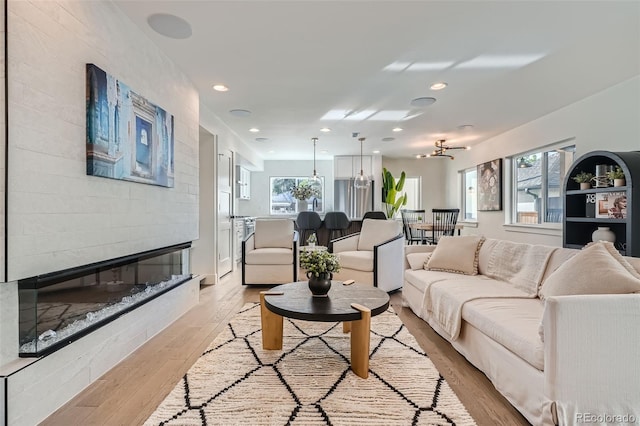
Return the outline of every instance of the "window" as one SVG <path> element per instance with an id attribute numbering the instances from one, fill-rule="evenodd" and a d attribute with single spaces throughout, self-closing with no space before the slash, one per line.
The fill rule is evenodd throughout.
<path id="1" fill-rule="evenodd" d="M 461 171 L 462 191 L 462 203 L 463 221 L 477 221 L 477 167 Z"/>
<path id="2" fill-rule="evenodd" d="M 270 211 L 272 215 L 287 215 L 296 214 L 306 206 L 308 211 L 324 212 L 324 205 L 323 201 L 324 193 L 324 179 L 322 176 L 319 181 L 314 183 L 307 177 L 270 177 Z M 304 186 L 310 186 L 315 190 L 315 194 L 310 195 L 307 199 L 300 202 L 293 196 L 292 189 L 301 185 Z"/>
<path id="3" fill-rule="evenodd" d="M 519 224 L 530 224 L 561 223 L 563 218 L 562 187 L 566 172 L 573 161 L 575 150 L 575 145 L 559 148 L 521 154 L 512 158 L 512 175 L 513 201 L 512 206 L 513 210 L 512 222 Z"/>

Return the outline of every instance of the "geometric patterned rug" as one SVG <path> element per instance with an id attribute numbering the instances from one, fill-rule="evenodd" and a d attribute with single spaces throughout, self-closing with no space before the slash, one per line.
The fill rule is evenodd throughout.
<path id="1" fill-rule="evenodd" d="M 476 425 L 457 397 L 392 309 L 372 318 L 369 373 L 369 379 L 358 378 L 350 369 L 350 335 L 343 333 L 341 324 L 284 319 L 283 350 L 262 350 L 259 304 L 250 303 L 244 306 L 212 343 L 145 423 L 145 425 L 445 425 Z"/>

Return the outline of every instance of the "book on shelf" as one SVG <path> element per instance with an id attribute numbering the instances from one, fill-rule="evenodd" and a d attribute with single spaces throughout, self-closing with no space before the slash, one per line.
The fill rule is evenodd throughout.
<path id="1" fill-rule="evenodd" d="M 627 201 L 626 192 L 602 192 L 600 193 L 596 193 L 595 202 L 595 218 L 604 218 L 625 219 L 627 215 Z"/>

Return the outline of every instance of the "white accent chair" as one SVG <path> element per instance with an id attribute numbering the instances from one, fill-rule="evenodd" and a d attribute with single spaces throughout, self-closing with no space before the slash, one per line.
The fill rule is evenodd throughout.
<path id="1" fill-rule="evenodd" d="M 242 285 L 267 285 L 288 283 L 297 281 L 299 263 L 298 258 L 298 249 L 297 234 L 294 230 L 294 221 L 290 219 L 258 219 L 255 223 L 255 232 L 248 236 L 242 244 Z"/>
<path id="2" fill-rule="evenodd" d="M 358 283 L 369 284 L 388 292 L 396 291 L 403 286 L 404 260 L 404 236 L 402 232 L 402 224 L 395 220 L 385 220 L 365 219 L 362 224 L 361 232 L 331 241 L 331 251 L 339 256 L 341 268 L 340 272 L 333 274 L 333 280 L 342 280 L 353 279 Z"/>

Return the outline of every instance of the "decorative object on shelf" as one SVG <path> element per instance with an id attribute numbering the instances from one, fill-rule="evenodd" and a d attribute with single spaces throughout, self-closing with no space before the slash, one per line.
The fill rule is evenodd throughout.
<path id="1" fill-rule="evenodd" d="M 312 182 L 319 182 L 319 177 L 317 173 L 316 166 L 316 144 L 319 138 L 315 137 L 313 139 L 312 137 L 313 147 L 313 173 L 311 177 L 308 179 Z"/>
<path id="2" fill-rule="evenodd" d="M 594 193 L 590 193 L 592 194 L 586 194 L 586 196 L 585 217 L 590 218 L 595 218 L 596 194 Z"/>
<path id="3" fill-rule="evenodd" d="M 620 166 L 614 166 L 616 167 L 612 170 L 607 172 L 607 176 L 613 184 L 614 187 L 618 187 L 625 186 L 626 182 L 624 173 Z"/>
<path id="4" fill-rule="evenodd" d="M 403 194 L 398 197 L 399 192 L 402 191 L 406 177 L 406 173 L 402 170 L 399 180 L 396 182 L 392 174 L 385 168 L 383 168 L 383 178 L 382 197 L 385 207 L 387 218 L 392 219 L 403 205 L 404 207 L 407 203 L 407 193 Z"/>
<path id="5" fill-rule="evenodd" d="M 627 198 L 626 193 L 621 191 L 622 192 L 604 192 L 596 194 L 596 207 L 595 218 L 624 219 L 627 215 Z"/>
<path id="6" fill-rule="evenodd" d="M 354 185 L 355 189 L 364 189 L 370 186 L 371 183 L 368 176 L 365 176 L 363 170 L 363 143 L 365 140 L 364 136 L 358 139 L 360 142 L 360 173 L 354 180 Z"/>
<path id="7" fill-rule="evenodd" d="M 477 207 L 478 211 L 502 211 L 502 159 L 496 159 L 477 166 L 478 186 L 478 194 Z"/>
<path id="8" fill-rule="evenodd" d="M 307 245 L 310 247 L 315 247 L 315 245 L 317 242 L 317 237 L 315 233 L 313 233 L 308 237 L 307 241 Z"/>
<path id="9" fill-rule="evenodd" d="M 430 154 L 419 154 L 415 157 L 420 158 L 449 158 L 454 161 L 454 156 L 446 153 L 449 150 L 457 150 L 461 149 L 465 150 L 469 150 L 472 148 L 469 146 L 465 146 L 459 147 L 447 146 L 443 144 L 447 141 L 443 139 L 435 141 L 435 150 Z"/>
<path id="10" fill-rule="evenodd" d="M 339 260 L 337 256 L 324 250 L 315 250 L 311 251 L 304 251 L 300 253 L 300 266 L 307 271 L 306 275 L 309 280 L 308 282 L 309 288 L 314 297 L 326 297 L 331 287 L 331 280 L 333 272 L 339 272 L 340 268 Z"/>
<path id="11" fill-rule="evenodd" d="M 609 164 L 597 164 L 596 167 L 596 171 L 594 179 L 596 189 L 597 188 L 607 187 L 611 186 L 610 180 L 608 176 L 608 173 L 613 170 L 613 166 Z"/>
<path id="12" fill-rule="evenodd" d="M 611 231 L 609 227 L 598 227 L 592 234 L 592 241 L 595 242 L 602 241 L 606 241 L 614 243 L 616 241 L 616 237 L 615 232 Z"/>
<path id="13" fill-rule="evenodd" d="M 575 176 L 571 177 L 575 182 L 580 184 L 580 189 L 583 190 L 590 189 L 591 187 L 591 182 L 595 176 L 591 173 L 583 171 L 582 171 Z"/>

